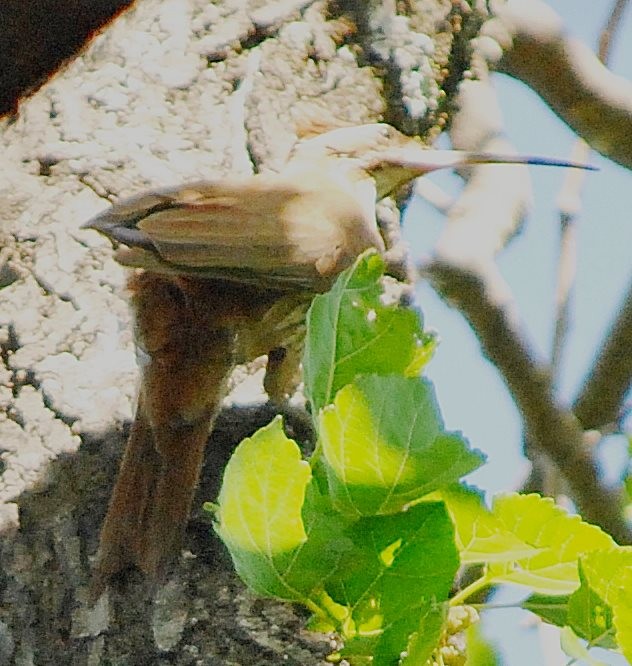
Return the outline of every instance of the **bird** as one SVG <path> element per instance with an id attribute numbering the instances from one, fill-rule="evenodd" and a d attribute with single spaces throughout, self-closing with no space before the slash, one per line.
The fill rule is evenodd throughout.
<path id="1" fill-rule="evenodd" d="M 95 596 L 136 569 L 151 580 L 162 581 L 179 552 L 202 464 L 207 438 L 226 391 L 226 383 L 235 365 L 268 354 L 264 387 L 273 402 L 281 402 L 297 388 L 306 313 L 313 296 L 330 288 L 338 275 L 369 247 L 383 254 L 385 246 L 376 221 L 376 203 L 412 180 L 435 170 L 477 164 L 538 164 L 584 168 L 592 167 L 567 161 L 539 157 L 428 149 L 417 138 L 406 136 L 385 122 L 337 128 L 299 140 L 279 171 L 221 178 L 152 191 L 118 202 L 82 226 L 104 234 L 113 244 L 117 262 L 134 270 L 128 281 L 141 383 L 135 416 L 102 529 L 93 586 Z"/>

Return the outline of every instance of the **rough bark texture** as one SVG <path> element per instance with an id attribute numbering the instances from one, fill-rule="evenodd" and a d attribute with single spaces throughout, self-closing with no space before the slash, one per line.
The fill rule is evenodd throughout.
<path id="1" fill-rule="evenodd" d="M 0 198 L 2 205 L 0 268 L 0 465 L 0 556 L 0 664 L 318 664 L 332 647 L 327 639 L 302 631 L 303 615 L 290 607 L 251 598 L 231 572 L 227 557 L 202 519 L 192 518 L 185 552 L 171 581 L 155 593 L 139 584 L 133 595 L 110 594 L 91 607 L 86 596 L 91 563 L 135 397 L 137 377 L 122 269 L 113 262 L 109 244 L 78 226 L 109 204 L 109 199 L 160 185 L 278 166 L 295 142 L 295 125 L 315 117 L 354 123 L 381 118 L 435 137 L 449 112 L 449 100 L 467 65 L 465 42 L 481 23 L 466 3 L 432 0 L 398 3 L 399 17 L 389 2 L 240 1 L 146 0 L 122 15 L 58 76 L 21 105 L 19 114 L 0 125 Z M 216 427 L 196 506 L 215 497 L 224 460 L 238 439 L 269 420 L 270 410 L 231 408 Z M 231 401 L 254 403 L 263 399 L 258 383 L 239 384 Z M 51 21 L 50 44 L 62 38 L 53 31 L 80 21 Z M 294 421 L 300 440 L 308 439 L 299 419 Z"/>

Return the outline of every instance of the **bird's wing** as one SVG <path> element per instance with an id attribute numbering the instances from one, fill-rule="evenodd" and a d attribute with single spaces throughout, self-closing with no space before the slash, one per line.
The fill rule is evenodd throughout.
<path id="1" fill-rule="evenodd" d="M 341 190 L 332 198 L 322 187 L 314 188 L 308 183 L 293 184 L 274 176 L 255 176 L 248 178 L 195 183 L 178 188 L 153 192 L 118 203 L 83 226 L 96 229 L 115 242 L 128 246 L 118 251 L 118 259 L 127 265 L 138 265 L 149 269 L 244 281 L 260 282 L 262 278 L 280 287 L 311 287 L 341 270 L 340 248 L 350 244 L 344 236 L 348 227 L 357 227 L 363 216 L 362 208 L 349 194 Z"/>

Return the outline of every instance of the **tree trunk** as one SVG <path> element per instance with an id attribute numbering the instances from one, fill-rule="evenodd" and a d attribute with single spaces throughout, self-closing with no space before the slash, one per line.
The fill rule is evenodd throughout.
<path id="1" fill-rule="evenodd" d="M 87 590 L 101 525 L 134 405 L 137 375 L 125 289 L 125 271 L 114 262 L 108 242 L 78 227 L 109 204 L 109 199 L 164 185 L 278 167 L 288 155 L 300 126 L 316 121 L 354 124 L 381 119 L 434 140 L 450 115 L 452 98 L 467 66 L 467 42 L 477 32 L 482 18 L 465 3 L 436 0 L 397 3 L 374 1 L 247 0 L 144 0 L 122 15 L 64 70 L 0 125 L 0 199 L 3 204 L 0 262 L 0 473 L 0 554 L 0 664 L 320 664 L 332 647 L 330 639 L 302 630 L 305 614 L 286 605 L 254 599 L 232 573 L 229 558 L 201 514 L 201 503 L 215 498 L 223 465 L 234 444 L 271 418 L 271 407 L 235 408 L 236 401 L 262 405 L 260 374 L 245 371 L 215 428 L 184 551 L 172 579 L 156 591 L 138 583 L 133 594 L 108 593 L 91 606 Z M 61 38 L 53 30 L 75 24 L 70 20 L 51 22 L 50 44 Z M 300 417 L 289 420 L 299 440 L 308 438 Z M 25 33 L 22 49 L 32 48 Z"/>

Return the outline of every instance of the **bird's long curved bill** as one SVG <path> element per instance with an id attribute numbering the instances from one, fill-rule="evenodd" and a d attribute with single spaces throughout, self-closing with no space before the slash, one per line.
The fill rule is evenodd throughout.
<path id="1" fill-rule="evenodd" d="M 413 147 L 407 147 L 399 151 L 393 151 L 389 156 L 389 162 L 411 171 L 417 172 L 419 176 L 438 170 L 448 168 L 456 168 L 470 165 L 485 164 L 501 164 L 534 165 L 574 168 L 589 170 L 597 170 L 597 167 L 588 164 L 548 157 L 511 154 L 447 150 L 438 150 Z"/>

